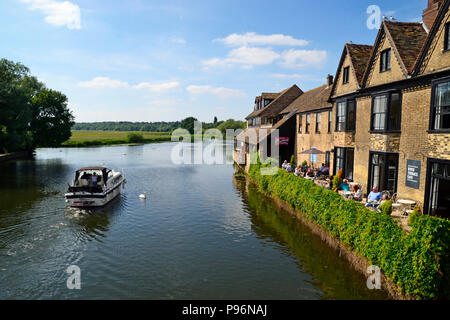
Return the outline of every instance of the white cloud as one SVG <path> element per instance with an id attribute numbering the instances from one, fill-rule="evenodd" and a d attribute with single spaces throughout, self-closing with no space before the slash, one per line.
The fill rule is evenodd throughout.
<path id="1" fill-rule="evenodd" d="M 253 32 L 248 32 L 244 34 L 232 34 L 224 38 L 219 39 L 215 39 L 214 41 L 223 43 L 230 46 L 236 46 L 259 45 L 263 45 L 276 46 L 274 45 L 283 46 L 303 46 L 308 45 L 308 41 L 300 39 L 296 39 L 291 36 L 280 34 L 264 35 L 260 35 Z"/>
<path id="2" fill-rule="evenodd" d="M 327 57 L 327 52 L 319 50 L 299 50 L 291 49 L 282 53 L 282 57 L 281 66 L 288 68 L 300 68 L 309 66 L 318 67 L 322 67 L 326 61 Z"/>
<path id="3" fill-rule="evenodd" d="M 276 60 L 280 58 L 280 55 L 269 48 L 261 48 L 247 47 L 243 47 L 237 48 L 230 51 L 227 57 L 222 59 L 218 58 L 214 58 L 209 60 L 203 61 L 203 64 L 208 67 L 229 66 L 236 64 L 244 65 L 244 69 L 254 65 L 265 65 L 273 63 Z"/>
<path id="4" fill-rule="evenodd" d="M 174 37 L 170 39 L 170 42 L 178 44 L 186 44 L 186 40 L 182 38 L 176 37 Z"/>
<path id="5" fill-rule="evenodd" d="M 106 77 L 97 77 L 92 80 L 78 83 L 78 87 L 93 88 L 125 88 L 144 89 L 153 92 L 163 93 L 164 92 L 174 91 L 180 87 L 180 83 L 176 81 L 169 82 L 163 83 L 153 84 L 146 82 L 142 82 L 136 85 L 132 86 L 129 83 L 118 80 L 114 80 Z"/>
<path id="6" fill-rule="evenodd" d="M 139 83 L 138 85 L 134 86 L 134 88 L 139 89 L 146 89 L 152 92 L 167 92 L 175 90 L 179 88 L 180 87 L 180 83 L 176 81 L 172 81 L 174 82 L 161 83 L 157 84 L 153 84 L 146 82 Z"/>
<path id="7" fill-rule="evenodd" d="M 191 85 L 187 87 L 187 91 L 191 94 L 196 95 L 206 94 L 210 94 L 215 95 L 221 98 L 241 98 L 246 97 L 246 95 L 242 90 L 232 89 L 220 87 L 215 87 L 208 85 Z"/>
<path id="8" fill-rule="evenodd" d="M 78 85 L 79 87 L 92 88 L 112 88 L 127 87 L 130 85 L 126 82 L 124 82 L 117 80 L 113 80 L 106 77 L 97 77 L 93 79 L 94 80 L 83 82 L 79 82 Z"/>
<path id="9" fill-rule="evenodd" d="M 305 76 L 298 74 L 282 74 L 278 73 L 276 74 L 272 74 L 271 76 L 272 78 L 281 79 L 297 79 L 302 78 Z"/>
<path id="10" fill-rule="evenodd" d="M 20 0 L 21 2 L 29 4 L 29 10 L 37 10 L 42 12 L 46 15 L 45 17 L 45 21 L 50 24 L 56 26 L 65 26 L 70 29 L 81 29 L 81 14 L 79 6 L 69 1 L 63 1 L 63 2 L 52 0 Z"/>

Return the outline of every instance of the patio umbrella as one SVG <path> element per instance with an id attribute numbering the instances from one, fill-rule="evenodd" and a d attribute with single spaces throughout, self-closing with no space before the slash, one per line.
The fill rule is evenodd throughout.
<path id="1" fill-rule="evenodd" d="M 327 153 L 314 148 L 313 148 L 302 152 L 300 153 L 303 154 L 318 155 L 322 155 Z"/>

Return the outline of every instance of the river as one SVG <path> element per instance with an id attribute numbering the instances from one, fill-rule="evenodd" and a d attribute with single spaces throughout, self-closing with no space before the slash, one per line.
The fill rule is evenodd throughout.
<path id="1" fill-rule="evenodd" d="M 353 270 L 348 263 L 294 218 L 277 208 L 271 200 L 262 195 L 241 175 L 236 175 L 232 165 L 177 165 L 172 163 L 170 156 L 174 143 L 93 148 L 65 149 L 38 149 L 33 159 L 0 164 L 0 299 L 313 299 L 388 299 L 386 292 L 367 290 L 365 277 Z M 92 165 L 102 165 L 123 171 L 127 179 L 126 187 L 115 201 L 104 208 L 93 211 L 83 211 L 65 208 L 64 194 L 77 169 Z M 66 283 L 69 274 L 65 271 L 72 264 L 81 269 L 81 290 L 68 290 Z M 147 200 L 140 200 L 138 195 L 147 192 Z"/>

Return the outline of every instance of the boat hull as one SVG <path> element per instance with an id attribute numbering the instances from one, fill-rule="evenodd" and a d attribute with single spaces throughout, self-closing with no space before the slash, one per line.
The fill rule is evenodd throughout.
<path id="1" fill-rule="evenodd" d="M 75 192 L 71 193 L 66 193 L 65 195 L 66 201 L 70 207 L 103 207 L 115 198 L 120 195 L 121 189 L 123 182 L 122 182 L 110 190 L 102 193 Z"/>

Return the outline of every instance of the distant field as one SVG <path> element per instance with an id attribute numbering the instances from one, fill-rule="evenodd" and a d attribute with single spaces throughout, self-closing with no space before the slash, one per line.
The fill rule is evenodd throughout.
<path id="1" fill-rule="evenodd" d="M 104 145 L 123 144 L 129 143 L 127 137 L 130 132 L 122 131 L 104 131 L 82 130 L 72 130 L 72 137 L 66 142 L 62 144 L 62 146 L 69 147 L 75 147 L 98 146 Z M 145 144 L 146 143 L 167 141 L 171 141 L 171 137 L 170 133 L 150 132 L 134 132 L 143 135 Z"/>

